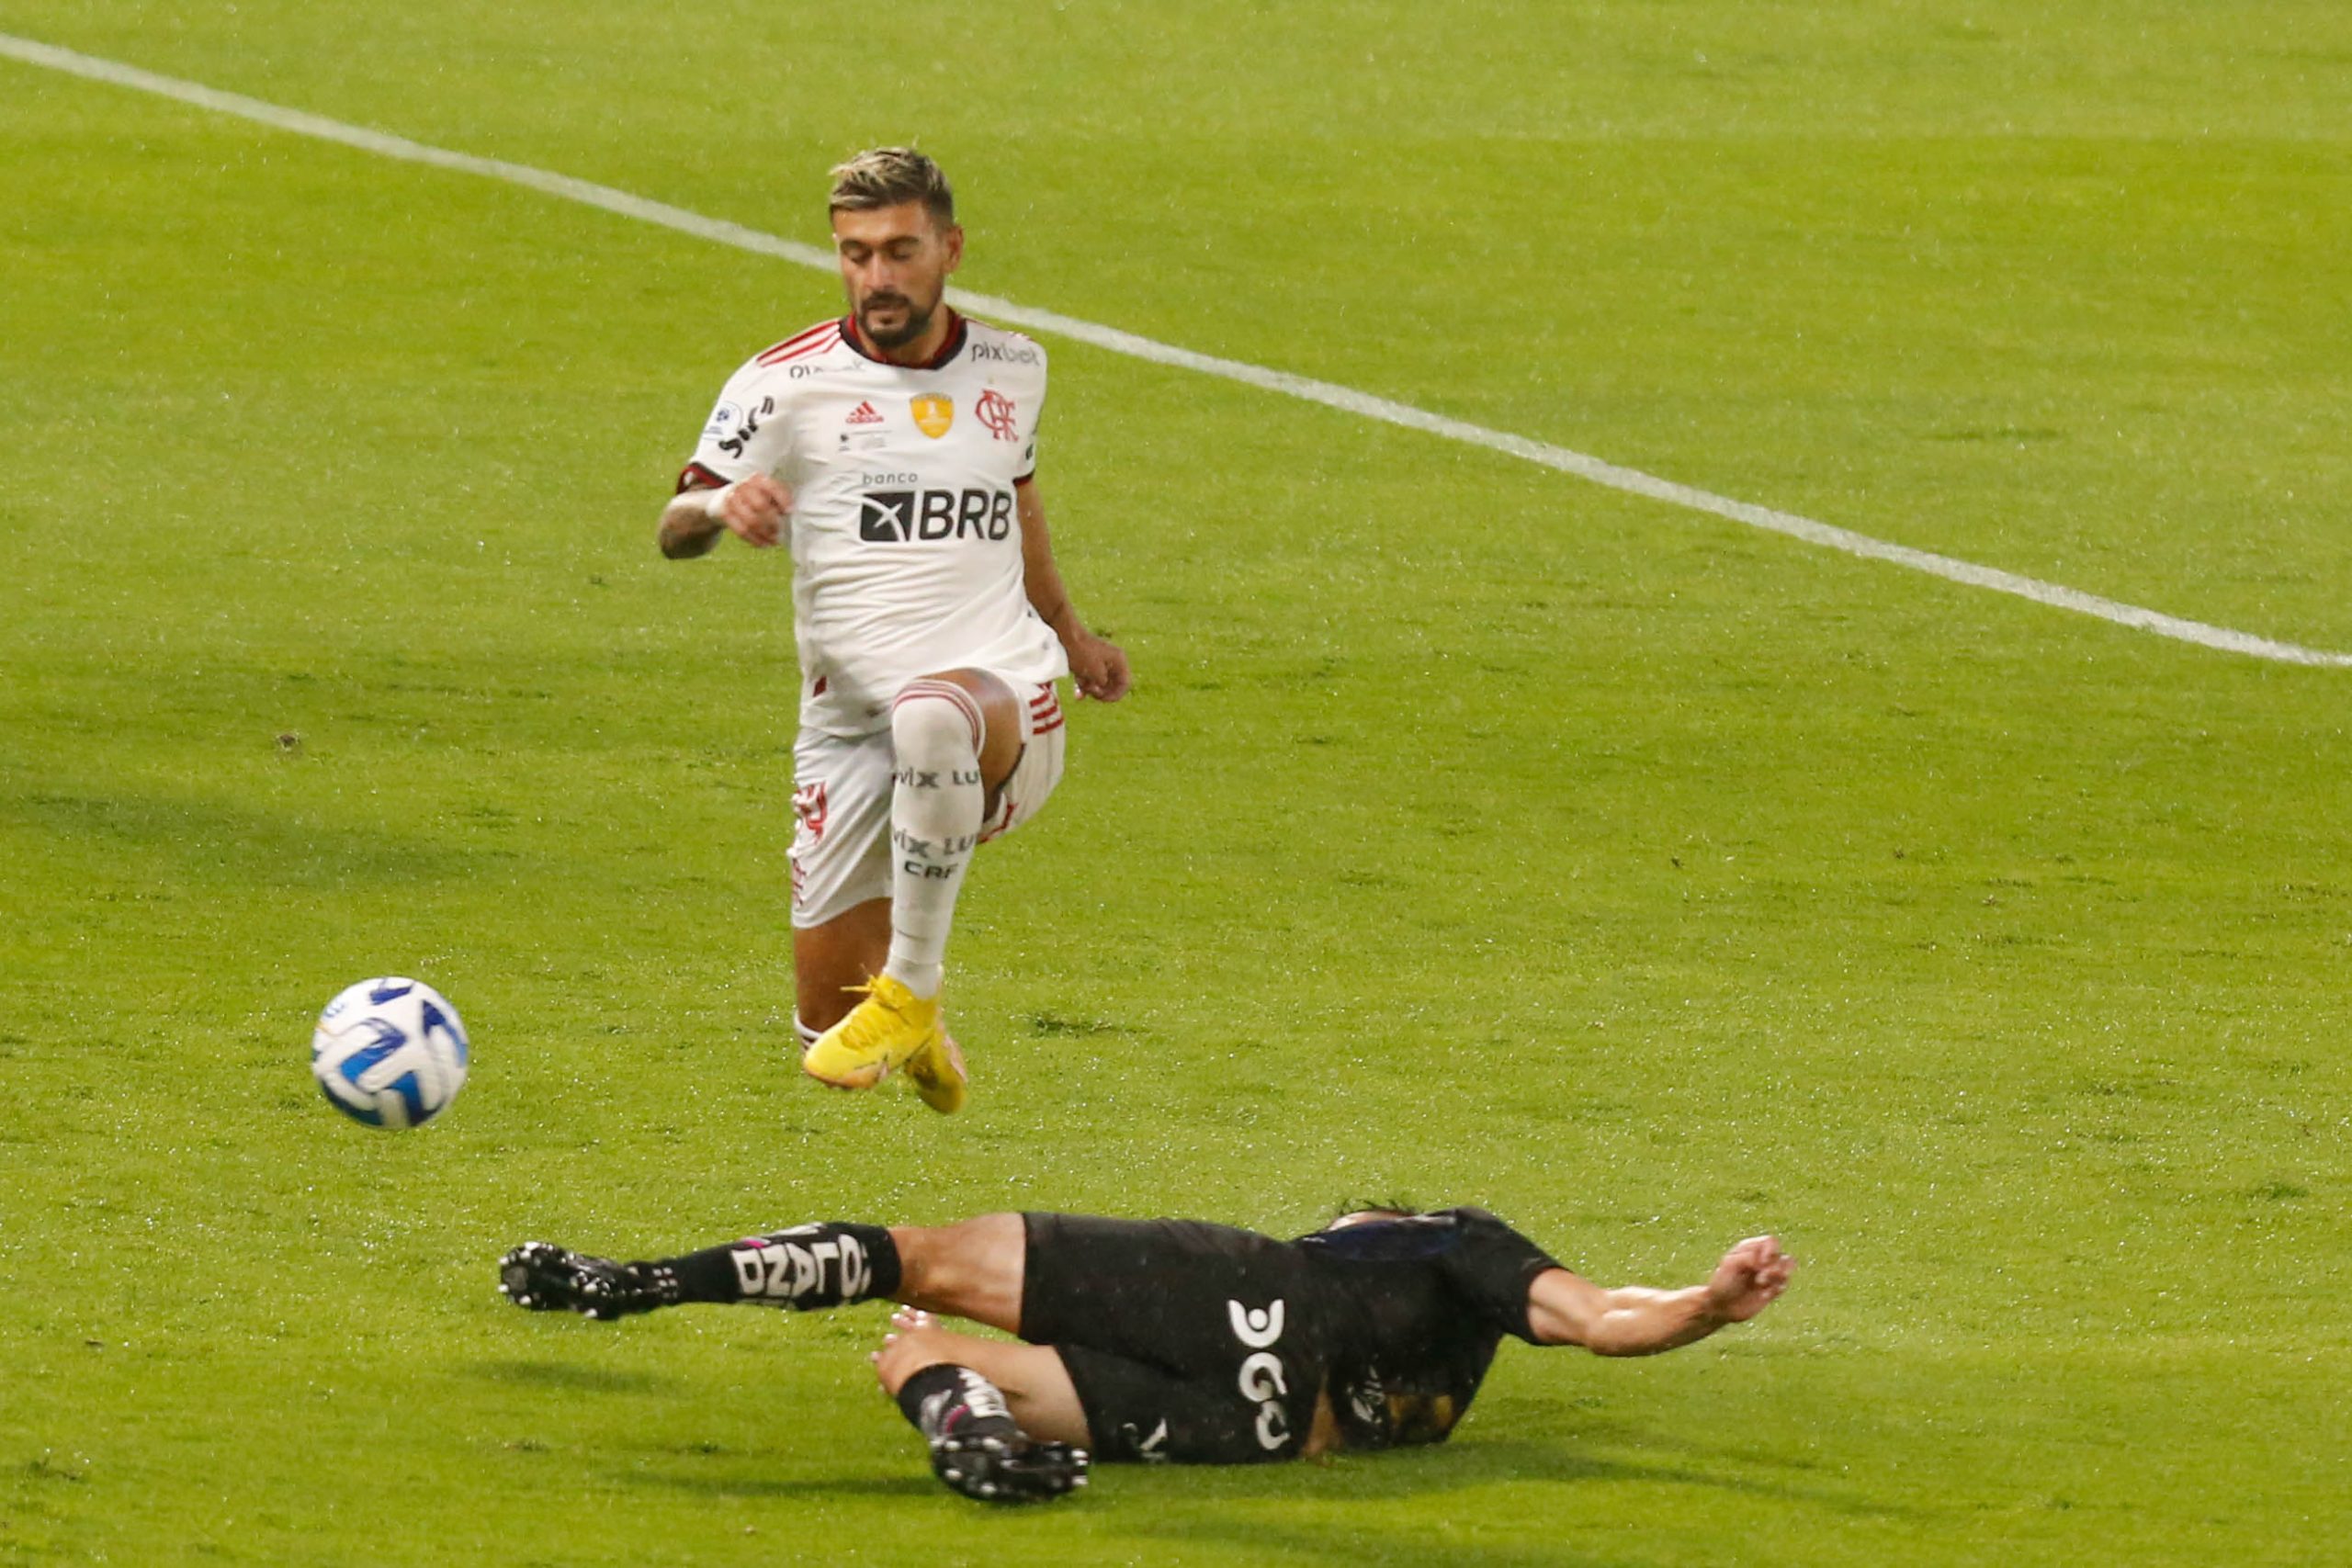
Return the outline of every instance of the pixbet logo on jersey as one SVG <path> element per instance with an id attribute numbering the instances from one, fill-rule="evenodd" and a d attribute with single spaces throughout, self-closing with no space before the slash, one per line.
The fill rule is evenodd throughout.
<path id="1" fill-rule="evenodd" d="M 961 490 L 910 490 L 867 491 L 861 498 L 859 538 L 876 543 L 932 542 L 968 536 L 976 540 L 1001 541 L 1011 536 L 1015 499 L 1010 489 L 968 488 Z"/>

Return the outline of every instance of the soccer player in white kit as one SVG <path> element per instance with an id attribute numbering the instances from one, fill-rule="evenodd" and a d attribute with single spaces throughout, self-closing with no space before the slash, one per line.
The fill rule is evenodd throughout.
<path id="1" fill-rule="evenodd" d="M 952 1113 L 965 1102 L 967 1073 L 941 1019 L 944 950 L 957 895 L 974 848 L 1032 818 L 1060 779 L 1065 735 L 1056 682 L 1068 674 L 1081 696 L 1116 702 L 1131 683 L 1123 651 L 1085 628 L 1056 568 L 1034 468 L 1047 372 L 1045 351 L 1027 338 L 960 316 L 943 299 L 964 250 L 948 183 L 931 159 L 908 148 L 867 151 L 832 171 L 831 221 L 851 311 L 765 349 L 731 377 L 661 521 L 660 546 L 672 559 L 705 554 L 728 532 L 757 548 L 789 541 L 802 692 L 794 773 L 797 829 L 791 853 L 797 1018 L 807 1073 L 838 1089 L 867 1089 L 902 1068 L 932 1108 Z"/>

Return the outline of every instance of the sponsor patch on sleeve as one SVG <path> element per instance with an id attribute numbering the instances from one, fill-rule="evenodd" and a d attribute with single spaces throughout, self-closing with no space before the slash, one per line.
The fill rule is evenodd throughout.
<path id="1" fill-rule="evenodd" d="M 728 400 L 721 400 L 714 409 L 702 433 L 705 441 L 720 441 L 732 434 L 743 419 L 744 411 L 741 405 Z"/>

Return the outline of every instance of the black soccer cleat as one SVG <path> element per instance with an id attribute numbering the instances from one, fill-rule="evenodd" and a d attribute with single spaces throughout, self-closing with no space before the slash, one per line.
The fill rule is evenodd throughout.
<path id="1" fill-rule="evenodd" d="M 933 1471 L 946 1486 L 968 1498 L 988 1503 L 1019 1503 L 1048 1501 L 1087 1485 L 1090 1462 L 1087 1451 L 1064 1443 L 1034 1441 L 1017 1437 L 1010 1441 L 995 1437 L 948 1437 L 930 1444 Z"/>
<path id="2" fill-rule="evenodd" d="M 579 1254 L 547 1242 L 529 1242 L 514 1248 L 502 1258 L 500 1292 L 517 1305 L 532 1311 L 573 1311 L 594 1320 L 608 1321 L 653 1310 L 677 1300 L 675 1277 L 642 1265 L 618 1265 L 607 1259 Z"/>

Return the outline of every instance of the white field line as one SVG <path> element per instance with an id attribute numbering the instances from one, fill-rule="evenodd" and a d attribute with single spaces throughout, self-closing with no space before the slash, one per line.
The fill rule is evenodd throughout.
<path id="1" fill-rule="evenodd" d="M 1706 513 L 1859 557 L 1894 563 L 1952 581 L 2009 594 L 2206 648 L 2297 665 L 2352 669 L 2352 653 L 2317 649 L 2125 604 L 2054 583 L 1883 540 L 1805 517 L 1713 493 L 1554 445 L 1491 429 L 1321 380 L 1196 352 L 1046 310 L 957 289 L 949 298 L 960 310 L 1144 360 L 1187 369 L 1331 407 L 1350 413 L 1509 455 L 1622 491 Z M 379 155 L 509 183 L 736 248 L 831 273 L 836 265 L 832 253 L 601 185 L 517 164 L 454 152 L 11 35 L 0 34 L 0 56 L 153 95 Z"/>

